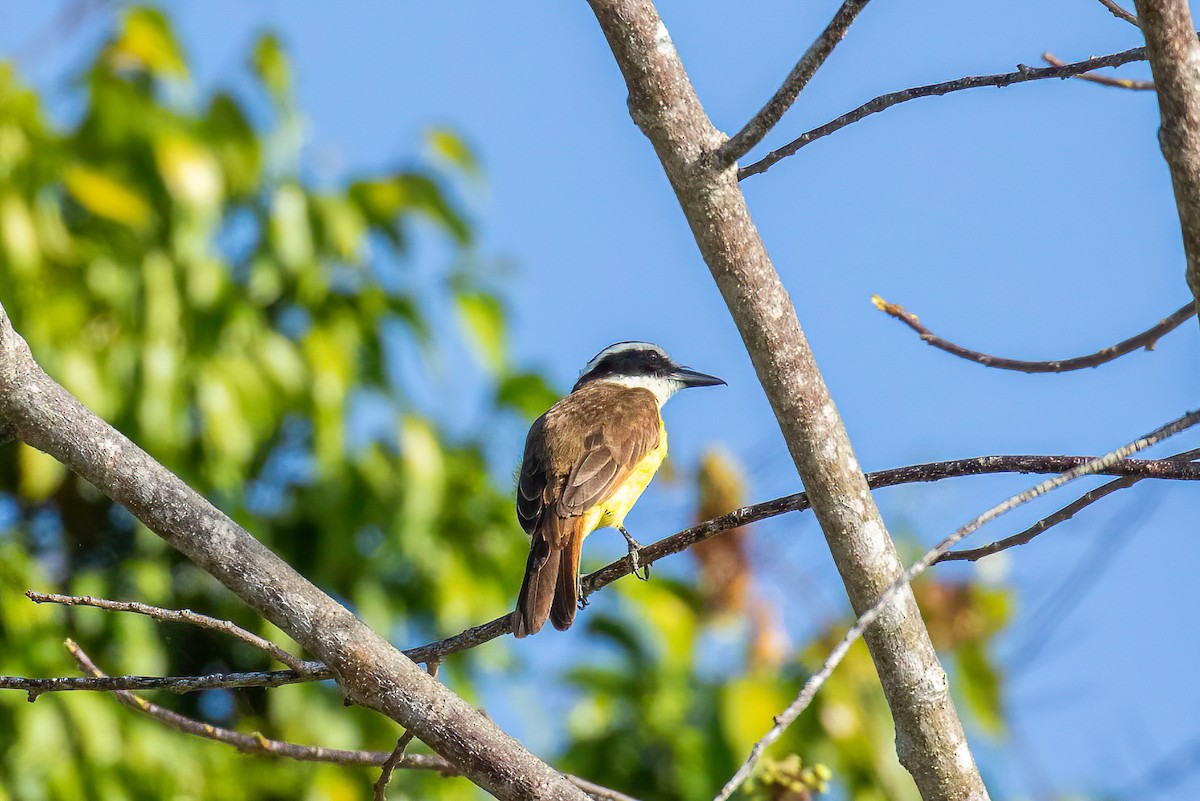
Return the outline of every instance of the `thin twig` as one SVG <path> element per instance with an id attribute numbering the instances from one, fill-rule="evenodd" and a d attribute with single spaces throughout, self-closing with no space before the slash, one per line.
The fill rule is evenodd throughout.
<path id="1" fill-rule="evenodd" d="M 196 720 L 155 704 L 126 691 L 118 691 L 114 694 L 123 705 L 141 712 L 177 731 L 230 745 L 244 753 L 282 757 L 300 761 L 371 767 L 385 765 L 401 751 L 392 768 L 440 772 L 444 776 L 461 776 L 459 769 L 439 755 L 405 754 L 399 746 L 392 752 L 337 749 L 304 745 L 266 738 L 259 733 L 245 734 Z M 563 774 L 565 778 L 581 790 L 599 801 L 638 801 L 626 795 L 570 774 Z M 82 670 L 95 679 L 106 678 L 104 674 L 76 642 L 67 639 L 66 646 Z M 400 740 L 412 740 L 409 731 Z"/>
<path id="2" fill-rule="evenodd" d="M 992 368 L 1031 373 L 1058 373 L 1096 367 L 1139 349 L 1152 350 L 1160 338 L 1196 315 L 1195 302 L 1190 302 L 1141 333 L 1088 355 L 1059 360 L 1041 361 L 1028 361 L 995 356 L 969 349 L 936 335 L 920 322 L 918 317 L 897 304 L 888 303 L 877 295 L 871 299 L 875 306 L 903 323 L 918 334 L 923 341 L 932 346 L 959 357 Z"/>
<path id="3" fill-rule="evenodd" d="M 763 108 L 736 134 L 722 145 L 716 154 L 717 162 L 722 165 L 733 164 L 757 145 L 786 112 L 845 35 L 859 13 L 869 0 L 845 0 L 830 22 L 793 68 L 782 85 Z"/>
<path id="4" fill-rule="evenodd" d="M 826 659 L 821 668 L 809 678 L 792 704 L 774 719 L 772 727 L 754 745 L 749 756 L 715 797 L 714 801 L 725 801 L 749 776 L 765 749 L 779 738 L 786 729 L 808 706 L 817 692 L 854 643 L 891 602 L 896 595 L 959 541 L 991 520 L 1060 486 L 1083 476 L 1099 473 L 1134 453 L 1149 447 L 1200 422 L 1200 411 L 1192 411 L 1107 454 L 1040 483 L 1010 498 L 986 511 L 944 539 L 911 566 L 881 594 L 878 600 L 861 615 Z"/>
<path id="5" fill-rule="evenodd" d="M 1121 489 L 1127 488 L 1142 480 L 1141 476 L 1126 476 L 1100 486 L 1086 493 L 1076 500 L 1042 519 L 1023 531 L 980 548 L 951 551 L 940 556 L 935 563 L 947 561 L 975 561 L 985 556 L 1027 543 L 1048 529 L 1070 519 L 1081 510 L 1097 502 L 1108 495 Z M 1168 457 L 1173 460 L 1190 461 L 1200 457 L 1200 449 L 1194 449 Z"/>
<path id="6" fill-rule="evenodd" d="M 217 674 L 192 677 L 155 677 L 125 676 L 100 679 L 80 677 L 62 678 L 33 678 L 0 676 L 0 688 L 28 692 L 35 698 L 42 693 L 73 690 L 107 691 L 122 690 L 163 690 L 180 693 L 219 688 L 272 687 L 334 678 L 333 671 L 316 662 L 305 662 L 303 670 Z M 1092 456 L 992 455 L 906 466 L 866 474 L 871 489 L 952 478 L 1004 473 L 1041 474 L 1061 473 L 1092 461 Z M 639 563 L 651 563 L 686 549 L 721 532 L 794 511 L 809 509 L 807 494 L 799 493 L 740 508 L 649 544 L 639 551 Z M 442 640 L 403 651 L 413 661 L 427 664 L 483 644 L 511 632 L 510 613 Z M 1160 480 L 1200 480 L 1200 464 L 1172 459 L 1125 460 L 1096 472 L 1116 476 L 1136 476 Z M 629 559 L 624 557 L 582 578 L 585 591 L 588 595 L 629 574 Z"/>
<path id="7" fill-rule="evenodd" d="M 394 771 L 402 759 L 407 748 L 414 738 L 414 733 L 410 730 L 406 730 L 398 739 L 392 752 L 381 767 L 381 773 L 373 787 L 374 801 L 386 801 L 386 789 Z M 436 678 L 439 669 L 440 663 L 436 661 L 430 661 L 426 666 L 426 670 L 432 677 Z"/>
<path id="8" fill-rule="evenodd" d="M 310 668 L 304 672 L 295 670 L 216 673 L 197 676 L 116 676 L 100 678 L 86 677 L 32 678 L 12 676 L 0 676 L 0 690 L 8 689 L 26 692 L 31 703 L 44 693 L 71 691 L 96 691 L 161 690 L 180 694 L 215 689 L 233 689 L 257 687 L 269 688 L 330 679 L 334 677 L 333 671 L 318 663 L 306 663 Z"/>
<path id="9" fill-rule="evenodd" d="M 346 750 L 309 746 L 269 739 L 258 733 L 246 734 L 198 721 L 155 704 L 126 691 L 119 690 L 114 694 L 123 705 L 144 713 L 177 731 L 231 745 L 245 753 L 279 756 L 301 761 L 370 766 L 381 765 L 389 756 L 388 752 Z M 440 756 L 407 755 L 400 765 L 406 768 L 434 770 L 455 769 Z M 97 679 L 106 677 L 77 643 L 67 639 L 66 647 L 84 672 Z"/>
<path id="10" fill-rule="evenodd" d="M 397 741 L 395 748 L 381 766 L 381 772 L 373 787 L 373 795 L 374 801 L 386 801 L 386 789 L 394 771 L 403 758 L 407 747 L 411 742 L 414 736 L 412 731 L 406 730 Z"/>
<path id="11" fill-rule="evenodd" d="M 278 645 L 229 621 L 215 618 L 188 610 L 174 610 L 157 607 L 138 602 L 117 601 L 86 596 L 75 596 L 27 591 L 25 595 L 37 604 L 52 603 L 67 606 L 86 606 L 112 611 L 140 614 L 157 620 L 189 624 L 224 633 L 258 648 L 295 671 L 304 672 L 310 668 L 310 663 L 291 654 Z"/>
<path id="12" fill-rule="evenodd" d="M 566 773 L 567 779 L 584 792 L 598 801 L 638 801 L 635 798 L 619 791 L 594 783 L 580 777 Z"/>
<path id="13" fill-rule="evenodd" d="M 974 561 L 1010 548 L 1025 544 L 1050 528 L 1070 519 L 1080 511 L 1117 491 L 1131 486 L 1141 480 L 1136 477 L 1125 477 L 1116 479 L 1086 493 L 1074 501 L 1053 513 L 1039 520 L 1033 525 L 1018 533 L 978 548 L 951 551 L 939 556 L 935 563 L 954 561 Z"/>
<path id="14" fill-rule="evenodd" d="M 1155 84 L 1151 81 L 1117 78 L 1089 72 L 1074 76 L 1078 79 L 1110 87 L 1139 91 L 1155 91 Z M 1042 59 L 1053 66 L 1061 67 L 1067 64 L 1048 51 L 1042 54 Z"/>
<path id="15" fill-rule="evenodd" d="M 1132 13 L 1128 11 L 1112 0 L 1100 0 L 1098 1 L 1116 17 L 1125 21 L 1139 28 L 1141 27 L 1139 19 Z"/>
<path id="16" fill-rule="evenodd" d="M 1025 65 L 1019 65 L 1017 71 L 983 76 L 972 76 L 907 89 L 878 96 L 829 122 L 810 130 L 756 162 L 738 170 L 738 180 L 765 172 L 777 162 L 795 153 L 810 143 L 870 116 L 899 104 L 925 97 L 938 96 L 964 90 L 986 87 L 1002 87 L 1023 82 L 1056 78 L 1066 79 L 1098 68 L 1119 66 L 1133 62 L 1146 60 L 1145 47 L 1139 47 L 1124 51 L 1067 64 L 1062 67 L 1031 68 Z"/>

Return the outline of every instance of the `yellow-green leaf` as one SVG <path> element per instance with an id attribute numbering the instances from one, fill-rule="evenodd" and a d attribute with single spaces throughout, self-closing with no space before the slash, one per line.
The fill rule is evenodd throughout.
<path id="1" fill-rule="evenodd" d="M 66 467 L 52 457 L 21 442 L 18 452 L 18 463 L 20 470 L 20 492 L 25 499 L 36 502 L 45 500 L 57 490 L 66 474 Z"/>
<path id="2" fill-rule="evenodd" d="M 481 363 L 494 372 L 501 372 L 505 366 L 506 338 L 504 310 L 497 298 L 489 294 L 472 291 L 464 291 L 456 295 L 457 312 L 461 324 L 468 336 L 468 342 Z"/>
<path id="3" fill-rule="evenodd" d="M 113 65 L 119 68 L 136 68 L 171 77 L 186 77 L 187 71 L 180 46 L 162 13 L 154 8 L 134 7 L 126 12 L 121 31 L 113 42 L 109 52 Z"/>
<path id="4" fill-rule="evenodd" d="M 192 140 L 182 136 L 169 134 L 160 137 L 155 144 L 155 155 L 159 171 L 169 192 L 182 205 L 206 213 L 216 213 L 223 195 L 222 178 L 220 168 L 212 153 Z"/>
<path id="5" fill-rule="evenodd" d="M 77 163 L 66 170 L 64 178 L 68 192 L 86 209 L 93 214 L 124 224 L 140 228 L 148 222 L 151 214 L 150 206 L 140 195 L 117 180 L 96 169 Z"/>
<path id="6" fill-rule="evenodd" d="M 453 131 L 443 128 L 435 128 L 428 133 L 428 143 L 434 154 L 444 159 L 473 177 L 477 177 L 479 173 L 479 166 L 475 155 L 465 142 Z"/>

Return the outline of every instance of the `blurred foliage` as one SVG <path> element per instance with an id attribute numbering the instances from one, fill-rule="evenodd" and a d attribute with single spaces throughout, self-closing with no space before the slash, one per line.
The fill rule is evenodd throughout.
<path id="1" fill-rule="evenodd" d="M 819 763 L 811 767 L 805 766 L 798 755 L 792 754 L 779 760 L 764 757 L 755 773 L 747 783 L 747 790 L 753 797 L 769 801 L 810 801 L 828 790 L 828 783 L 833 774 L 828 767 Z"/>
<path id="2" fill-rule="evenodd" d="M 106 419 L 227 511 L 318 584 L 346 601 L 376 628 L 410 644 L 490 618 L 508 606 L 527 546 L 513 518 L 509 489 L 484 460 L 485 429 L 476 440 L 451 437 L 408 396 L 405 374 L 442 360 L 456 320 L 486 379 L 483 405 L 524 415 L 544 409 L 551 390 L 539 376 L 509 368 L 504 304 L 488 287 L 487 267 L 452 267 L 432 281 L 416 265 L 411 244 L 420 226 L 451 243 L 461 264 L 473 263 L 471 230 L 454 186 L 479 172 L 468 146 L 446 129 L 433 132 L 428 146 L 440 165 L 378 171 L 318 186 L 299 168 L 303 125 L 293 93 L 293 72 L 281 42 L 267 34 L 252 44 L 238 85 L 202 95 L 190 78 L 188 60 L 163 11 L 134 7 L 121 11 L 110 35 L 79 76 L 73 122 L 58 124 L 11 65 L 0 64 L 0 298 L 46 370 Z M 51 675 L 72 672 L 60 642 L 75 635 L 106 670 L 177 674 L 267 667 L 263 656 L 218 636 L 112 615 L 32 608 L 20 592 L 38 587 L 196 608 L 240 621 L 285 641 L 90 487 L 32 448 L 8 445 L 0 471 L 9 527 L 0 538 L 0 630 L 6 674 Z M 0 704 L 0 731 L 21 731 L 19 738 L 0 737 L 0 786 L 13 798 L 281 798 L 363 796 L 365 771 L 251 760 L 224 747 L 172 735 L 99 696 L 30 705 L 8 696 Z M 395 728 L 376 716 L 345 708 L 329 687 L 165 699 L 183 711 L 305 742 L 390 749 Z M 433 780 L 427 792 L 461 792 L 461 782 Z M 456 662 L 465 677 L 475 656 Z"/>
<path id="3" fill-rule="evenodd" d="M 455 189 L 481 175 L 474 154 L 453 132 L 437 128 L 428 138 L 431 161 L 318 184 L 301 171 L 304 123 L 294 96 L 294 72 L 282 43 L 268 33 L 252 44 L 237 84 L 203 94 L 190 77 L 189 61 L 163 11 L 129 6 L 80 74 L 67 124 L 49 117 L 43 99 L 0 62 L 0 298 L 46 370 L 101 415 L 241 522 L 297 568 L 399 644 L 414 644 L 486 620 L 511 607 L 527 546 L 512 514 L 510 464 L 489 465 L 484 448 L 510 420 L 515 453 L 524 421 L 544 411 L 557 395 L 544 377 L 513 364 L 498 277 L 474 256 L 471 225 Z M 742 529 L 695 549 L 703 573 L 696 587 L 658 575 L 648 584 L 624 582 L 580 619 L 587 651 L 557 661 L 570 696 L 568 717 L 551 728 L 557 766 L 648 800 L 711 797 L 844 630 L 846 620 L 828 621 L 821 636 L 793 654 L 779 628 L 777 602 L 753 581 L 748 532 Z M 32 606 L 21 594 L 28 588 L 138 600 L 225 616 L 289 644 L 88 485 L 29 447 L 8 444 L 0 461 L 0 640 L 6 674 L 49 676 L 73 673 L 61 640 L 73 636 L 109 673 L 183 674 L 267 668 L 263 654 L 214 634 L 123 615 Z M 28 704 L 16 694 L 0 695 L 0 754 L 0 799 L 335 799 L 368 797 L 374 771 L 263 759 L 171 732 L 99 695 L 75 693 Z M 869 658 L 860 643 L 797 725 L 777 744 L 749 793 L 760 798 L 807 798 L 818 792 L 858 799 L 915 799 L 911 782 L 896 762 L 890 720 Z M 154 699 L 209 721 L 303 743 L 389 750 L 397 729 L 374 713 L 344 706 L 332 686 L 310 686 Z M 1002 730 L 1001 682 L 987 645 L 1008 618 L 1008 593 L 929 581 L 917 588 L 939 647 L 951 652 L 956 685 L 981 725 Z M 422 405 L 414 388 L 445 363 L 479 389 L 480 423 L 473 433 L 438 417 L 444 397 Z M 697 482 L 706 519 L 746 502 L 742 471 L 727 454 L 707 456 Z M 441 675 L 470 699 L 515 666 L 506 647 L 490 647 L 451 659 Z M 472 794 L 464 780 L 403 773 L 391 783 L 391 798 L 459 798 Z M 432 230 L 459 258 L 441 272 L 418 266 L 413 243 Z M 708 645 L 732 632 L 746 647 L 714 667 Z M 546 727 L 546 709 L 526 709 L 528 724 Z M 474 355 L 476 375 L 456 357 L 458 347 Z"/>

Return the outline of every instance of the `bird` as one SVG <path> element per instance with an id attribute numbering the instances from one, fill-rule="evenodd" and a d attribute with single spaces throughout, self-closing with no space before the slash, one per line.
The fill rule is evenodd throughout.
<path id="1" fill-rule="evenodd" d="M 514 617 L 513 632 L 519 638 L 538 632 L 548 619 L 560 632 L 571 627 L 581 601 L 580 562 L 583 541 L 595 528 L 616 527 L 628 542 L 630 564 L 637 575 L 639 543 L 626 531 L 623 521 L 657 471 L 667 453 L 667 436 L 661 413 L 662 406 L 678 389 L 726 384 L 725 380 L 679 365 L 658 345 L 641 341 L 624 341 L 606 347 L 586 364 L 572 390 L 530 425 L 517 481 L 516 510 L 519 523 L 532 540 Z"/>

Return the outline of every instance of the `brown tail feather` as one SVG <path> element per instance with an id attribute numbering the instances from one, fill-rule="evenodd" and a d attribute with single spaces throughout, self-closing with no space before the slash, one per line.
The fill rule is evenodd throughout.
<path id="1" fill-rule="evenodd" d="M 557 582 L 550 611 L 550 619 L 555 628 L 561 631 L 568 629 L 572 624 L 575 616 L 579 599 L 579 570 L 583 537 L 577 531 L 569 539 L 559 561 L 557 573 Z"/>
<path id="2" fill-rule="evenodd" d="M 514 634 L 518 639 L 538 632 L 550 616 L 562 551 L 551 547 L 545 538 L 535 534 L 533 540 L 522 585 L 519 594 L 515 613 Z"/>

